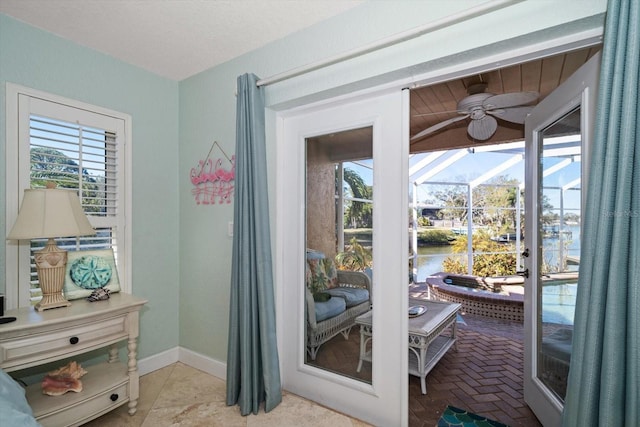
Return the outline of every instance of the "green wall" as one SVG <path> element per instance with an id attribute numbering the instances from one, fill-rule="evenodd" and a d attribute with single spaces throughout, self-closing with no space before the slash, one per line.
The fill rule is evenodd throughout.
<path id="1" fill-rule="evenodd" d="M 178 165 L 176 161 L 178 153 L 178 83 L 158 76 L 22 23 L 0 13 L 0 135 L 0 175 L 1 179 L 0 192 L 0 237 L 4 243 L 5 231 L 5 99 L 6 82 L 9 82 L 118 111 L 131 115 L 133 127 L 133 246 L 132 259 L 133 293 L 149 300 L 141 315 L 139 356 L 143 358 L 174 347 L 178 345 L 177 307 L 179 282 L 178 245 L 179 238 L 178 219 Z M 0 289 L 4 289 L 5 265 L 5 245 L 1 244 L 0 252 Z"/>

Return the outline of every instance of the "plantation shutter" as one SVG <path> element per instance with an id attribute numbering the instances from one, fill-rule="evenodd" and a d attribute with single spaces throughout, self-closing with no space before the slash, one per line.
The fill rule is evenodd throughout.
<path id="1" fill-rule="evenodd" d="M 67 250 L 104 249 L 112 248 L 117 258 L 119 217 L 121 213 L 119 207 L 119 180 L 120 174 L 118 160 L 117 129 L 109 129 L 72 122 L 31 114 L 29 118 L 29 146 L 30 166 L 29 183 L 30 188 L 44 188 L 47 182 L 55 182 L 58 188 L 77 189 L 82 206 L 97 234 L 78 238 L 56 238 L 59 247 Z M 36 239 L 31 242 L 30 300 L 35 304 L 41 295 L 32 253 L 46 245 L 46 239 Z"/>

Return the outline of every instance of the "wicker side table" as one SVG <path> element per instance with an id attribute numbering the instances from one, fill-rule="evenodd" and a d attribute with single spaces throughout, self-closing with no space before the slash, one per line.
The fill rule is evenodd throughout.
<path id="1" fill-rule="evenodd" d="M 427 311 L 422 315 L 409 319 L 409 332 L 408 336 L 409 356 L 409 374 L 421 378 L 421 388 L 422 394 L 426 394 L 426 376 L 449 349 L 456 344 L 456 324 L 457 314 L 461 306 L 460 304 L 427 300 L 409 299 L 409 306 L 418 305 L 423 305 L 427 307 Z M 371 362 L 372 326 L 372 316 L 373 310 L 357 317 L 355 321 L 360 327 L 360 343 L 359 360 L 357 372 L 361 371 L 363 361 Z"/>

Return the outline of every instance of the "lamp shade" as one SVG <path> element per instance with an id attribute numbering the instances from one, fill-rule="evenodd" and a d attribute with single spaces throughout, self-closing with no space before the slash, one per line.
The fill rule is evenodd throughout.
<path id="1" fill-rule="evenodd" d="M 49 188 L 45 189 L 25 189 L 22 204 L 16 221 L 6 239 L 24 240 L 23 239 L 64 237 L 94 235 L 95 231 L 89 222 L 82 208 L 75 190 L 57 189 Z"/>

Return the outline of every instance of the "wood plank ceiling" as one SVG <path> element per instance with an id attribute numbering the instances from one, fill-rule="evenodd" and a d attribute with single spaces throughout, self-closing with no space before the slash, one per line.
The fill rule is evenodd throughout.
<path id="1" fill-rule="evenodd" d="M 497 94 L 526 91 L 538 91 L 540 95 L 538 102 L 543 99 L 571 75 L 601 48 L 596 46 L 487 72 L 412 90 L 410 98 L 411 117 L 410 122 L 410 135 L 412 136 L 429 127 L 448 119 L 458 116 L 456 109 L 458 101 L 469 95 L 468 89 L 471 85 L 482 83 L 487 85 L 485 92 Z M 469 118 L 453 123 L 438 131 L 412 142 L 410 152 L 414 153 L 449 148 L 461 148 L 480 144 L 467 134 L 467 126 L 470 120 Z M 493 136 L 482 144 L 492 144 L 522 139 L 524 135 L 524 125 L 515 124 L 498 119 L 498 129 Z"/>
<path id="2" fill-rule="evenodd" d="M 458 115 L 456 110 L 458 101 L 468 96 L 468 87 L 478 83 L 483 83 L 487 85 L 485 92 L 496 94 L 525 91 L 538 91 L 540 95 L 538 102 L 543 99 L 571 75 L 600 49 L 600 45 L 512 66 L 441 83 L 411 90 L 410 101 L 410 135 L 412 136 L 433 125 Z M 480 142 L 472 139 L 467 133 L 467 127 L 470 120 L 468 118 L 449 125 L 436 132 L 410 143 L 410 153 L 476 146 L 482 144 L 493 144 L 524 139 L 524 125 L 516 124 L 498 119 L 498 128 L 494 135 L 488 140 Z M 366 127 L 309 138 L 309 142 L 323 144 L 329 159 L 334 162 L 364 159 L 372 157 L 372 127 Z"/>

